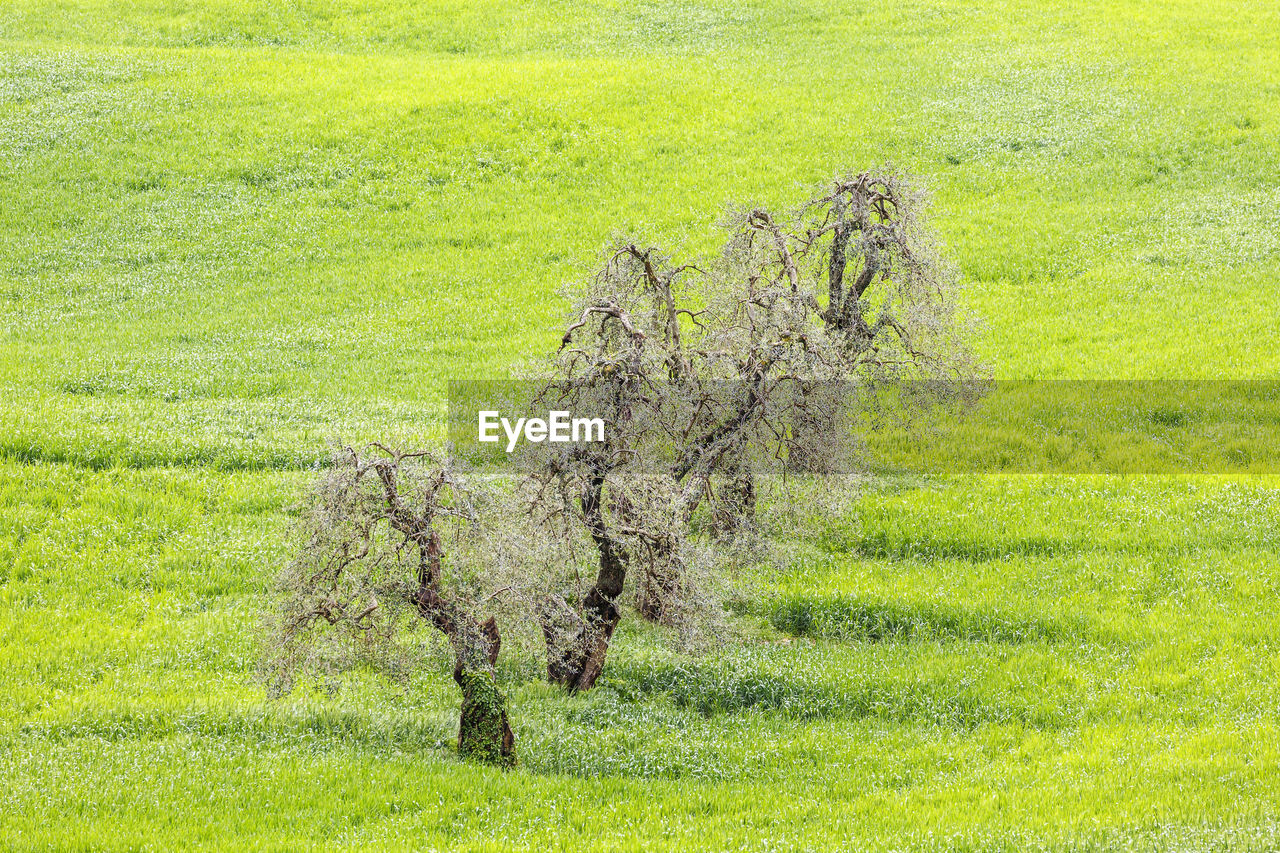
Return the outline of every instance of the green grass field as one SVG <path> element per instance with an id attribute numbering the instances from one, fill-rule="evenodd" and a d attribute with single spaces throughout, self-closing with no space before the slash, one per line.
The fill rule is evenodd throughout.
<path id="1" fill-rule="evenodd" d="M 727 202 L 793 203 L 837 170 L 891 162 L 923 177 L 933 191 L 937 223 L 986 323 L 977 347 L 999 378 L 1277 378 L 1280 363 L 1280 7 L 1259 1 L 935 2 L 487 3 L 6 0 L 0 7 L 0 815 L 0 847 L 19 849 L 313 848 L 611 849 L 1264 850 L 1280 846 L 1280 477 L 999 475 L 875 480 L 853 514 L 804 533 L 791 567 L 741 610 L 736 641 L 703 658 L 677 656 L 655 631 L 626 621 L 598 690 L 573 698 L 505 669 L 522 764 L 512 773 L 465 765 L 453 755 L 457 693 L 445 671 L 269 700 L 256 674 L 265 591 L 285 559 L 291 512 L 329 438 L 438 440 L 448 379 L 503 376 L 516 358 L 557 344 L 558 290 L 617 229 L 636 229 L 696 252 Z"/>

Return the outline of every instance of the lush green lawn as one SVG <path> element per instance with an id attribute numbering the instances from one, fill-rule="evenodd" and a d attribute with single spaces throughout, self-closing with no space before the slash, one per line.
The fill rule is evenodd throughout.
<path id="1" fill-rule="evenodd" d="M 925 177 L 934 191 L 939 227 L 970 282 L 970 304 L 987 319 L 979 346 L 999 377 L 1277 377 L 1280 352 L 1280 7 L 1260 2 L 886 2 L 342 4 L 7 2 L 0 6 L 0 794 L 0 846 L 20 847 L 335 846 L 722 848 L 1270 849 L 1280 845 L 1280 480 L 1214 478 L 990 477 L 873 485 L 854 516 L 807 532 L 791 566 L 741 609 L 738 641 L 708 658 L 680 658 L 655 633 L 629 626 L 597 692 L 571 700 L 526 678 L 530 661 L 508 664 L 522 768 L 509 774 L 460 765 L 449 751 L 457 699 L 445 673 L 269 702 L 254 675 L 263 591 L 282 560 L 290 507 L 327 438 L 440 437 L 447 379 L 502 375 L 514 358 L 556 343 L 557 289 L 618 228 L 635 228 L 698 251 L 725 202 L 793 202 L 837 169 L 891 161 Z"/>

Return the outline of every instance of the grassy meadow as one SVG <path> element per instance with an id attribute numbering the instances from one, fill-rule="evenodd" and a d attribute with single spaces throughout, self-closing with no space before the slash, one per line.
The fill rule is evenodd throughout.
<path id="1" fill-rule="evenodd" d="M 793 563 L 757 598 L 736 604 L 736 641 L 703 658 L 674 654 L 657 630 L 625 620 L 598 690 L 574 698 L 504 669 L 522 766 L 510 773 L 462 764 L 454 755 L 457 691 L 444 669 L 269 700 L 256 674 L 265 593 L 287 554 L 291 510 L 331 438 L 424 442 L 443 436 L 447 380 L 503 376 L 519 357 L 556 346 L 560 287 L 620 228 L 699 252 L 726 203 L 794 203 L 835 172 L 889 161 L 928 181 L 937 225 L 969 284 L 966 301 L 985 321 L 976 345 L 998 379 L 1277 378 L 1280 367 L 1280 6 L 1219 0 L 781 2 L 240 2 L 4 0 L 0 19 L 0 848 L 19 849 L 329 848 L 486 849 L 1268 850 L 1280 847 L 1280 476 L 989 474 L 874 479 L 852 513 L 796 533 Z"/>

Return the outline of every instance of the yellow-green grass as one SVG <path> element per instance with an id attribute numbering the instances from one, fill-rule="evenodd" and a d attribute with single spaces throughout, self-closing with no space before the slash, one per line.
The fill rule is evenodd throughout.
<path id="1" fill-rule="evenodd" d="M 0 586 L 0 847 L 48 848 L 396 846 L 486 848 L 1268 849 L 1277 846 L 1280 503 L 1275 478 L 975 476 L 875 483 L 848 519 L 813 518 L 790 562 L 748 601 L 735 602 L 736 641 L 700 660 L 674 654 L 660 632 L 625 623 L 598 692 L 573 699 L 537 683 L 525 657 L 503 664 L 522 764 L 510 774 L 461 764 L 450 751 L 458 699 L 445 670 L 425 669 L 403 687 L 366 673 L 344 689 L 269 700 L 254 674 L 266 587 L 284 559 L 290 507 L 330 438 L 442 438 L 446 380 L 502 376 L 515 359 L 556 345 L 557 291 L 619 227 L 698 253 L 714 247 L 713 223 L 726 202 L 794 203 L 835 170 L 889 161 L 922 176 L 934 192 L 938 227 L 969 283 L 968 302 L 987 321 L 977 345 L 998 378 L 1275 378 L 1280 358 L 1280 8 L 1219 2 L 553 3 L 11 3 L 0 6 Z"/>
<path id="2" fill-rule="evenodd" d="M 503 666 L 523 766 L 512 773 L 465 766 L 451 752 L 458 697 L 446 670 L 424 668 L 402 686 L 364 673 L 333 693 L 305 691 L 270 701 L 254 677 L 264 567 L 279 563 L 289 501 L 305 475 L 160 469 L 93 472 L 62 465 L 7 465 L 2 472 L 3 546 L 13 568 L 0 590 L 3 667 L 0 712 L 0 834 L 13 846 L 327 845 L 516 847 L 658 845 L 737 848 L 911 845 L 938 849 L 1050 847 L 1266 847 L 1275 842 L 1277 650 L 1277 493 L 1274 481 L 1242 483 L 1213 478 L 991 478 L 872 489 L 853 517 L 814 524 L 818 534 L 740 615 L 739 641 L 697 660 L 668 651 L 660 633 L 632 626 L 620 637 L 600 688 L 576 699 L 527 678 L 535 662 L 518 656 Z"/>

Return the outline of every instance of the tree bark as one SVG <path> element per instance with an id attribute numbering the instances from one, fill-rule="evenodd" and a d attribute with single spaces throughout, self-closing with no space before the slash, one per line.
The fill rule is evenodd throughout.
<path id="1" fill-rule="evenodd" d="M 590 690 L 602 672 L 611 638 L 621 615 L 616 603 L 602 594 L 598 587 L 593 587 L 584 603 L 585 618 L 574 615 L 575 621 L 567 631 L 561 632 L 560 627 L 549 620 L 544 620 L 543 627 L 548 653 L 548 680 L 575 692 Z"/>
<path id="2" fill-rule="evenodd" d="M 548 622 L 544 621 L 544 633 L 548 646 L 548 679 L 575 692 L 591 689 L 602 672 L 611 638 L 622 615 L 615 601 L 622 593 L 630 556 L 624 545 L 611 534 L 604 519 L 603 508 L 604 479 L 600 475 L 590 481 L 581 498 L 583 514 L 599 555 L 599 569 L 596 580 L 583 602 L 581 615 L 565 637 Z"/>
<path id="3" fill-rule="evenodd" d="M 448 637 L 455 653 L 454 679 L 462 692 L 458 742 L 459 753 L 464 758 L 504 767 L 514 766 L 516 762 L 514 735 L 509 723 L 505 697 L 496 684 L 495 668 L 501 641 L 496 622 L 492 617 L 482 624 L 470 614 L 425 585 L 412 597 L 421 615 Z"/>
<path id="4" fill-rule="evenodd" d="M 463 693 L 458 739 L 458 751 L 463 758 L 504 767 L 514 766 L 516 762 L 514 735 L 509 723 L 505 698 L 497 686 L 491 667 L 468 667 L 460 657 L 455 666 L 454 678 Z"/>
<path id="5" fill-rule="evenodd" d="M 847 262 L 847 248 L 854 224 L 844 220 L 843 201 L 837 200 L 835 212 L 839 221 L 835 227 L 830 252 L 828 272 L 828 303 L 827 314 L 828 318 L 834 320 L 839 313 L 843 303 L 844 289 L 844 274 Z"/>
<path id="6" fill-rule="evenodd" d="M 620 610 L 612 599 L 607 598 L 598 587 L 592 589 L 586 600 L 584 610 L 588 614 L 571 646 L 566 661 L 568 665 L 563 684 L 573 691 L 583 691 L 591 689 L 602 672 L 606 659 L 610 641 L 621 616 Z"/>

